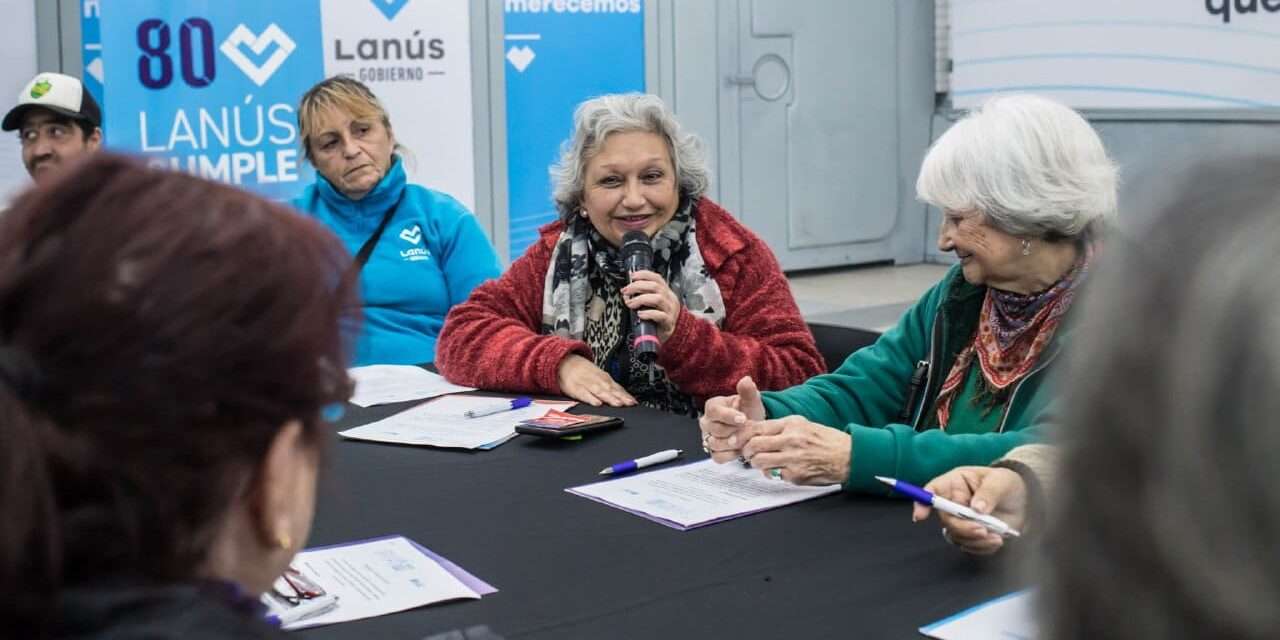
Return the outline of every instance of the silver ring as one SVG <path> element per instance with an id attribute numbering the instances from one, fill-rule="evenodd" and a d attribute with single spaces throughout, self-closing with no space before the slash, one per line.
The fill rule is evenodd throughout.
<path id="1" fill-rule="evenodd" d="M 774 467 L 769 470 L 769 474 L 771 478 L 778 480 L 782 480 L 782 469 L 778 467 Z"/>
<path id="2" fill-rule="evenodd" d="M 943 527 L 941 532 L 944 539 L 949 544 L 954 545 L 956 544 L 950 536 L 947 528 Z"/>
<path id="3" fill-rule="evenodd" d="M 709 447 L 709 441 L 710 435 L 705 433 L 704 433 L 702 437 L 702 449 L 707 455 L 712 453 Z"/>

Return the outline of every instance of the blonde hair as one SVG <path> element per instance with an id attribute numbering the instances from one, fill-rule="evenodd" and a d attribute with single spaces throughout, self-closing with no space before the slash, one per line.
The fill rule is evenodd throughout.
<path id="1" fill-rule="evenodd" d="M 310 145 L 311 137 L 317 133 L 316 127 L 322 113 L 329 110 L 345 113 L 359 119 L 378 119 L 389 132 L 393 131 L 386 111 L 378 99 L 365 84 L 347 75 L 338 75 L 323 80 L 312 87 L 301 98 L 297 112 L 300 142 L 305 158 L 309 161 L 313 160 Z M 392 154 L 403 156 L 407 150 L 397 140 Z"/>

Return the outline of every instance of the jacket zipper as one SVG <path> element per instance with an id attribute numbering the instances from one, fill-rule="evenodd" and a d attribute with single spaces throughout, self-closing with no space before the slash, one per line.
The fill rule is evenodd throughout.
<path id="1" fill-rule="evenodd" d="M 913 429 L 919 430 L 925 407 L 929 402 L 929 392 L 937 364 L 936 359 L 936 350 L 939 339 L 939 333 L 945 321 L 940 307 L 935 313 L 935 320 L 933 325 L 928 358 L 928 368 L 925 374 L 925 381 L 919 404 L 915 411 L 916 415 L 912 423 Z"/>

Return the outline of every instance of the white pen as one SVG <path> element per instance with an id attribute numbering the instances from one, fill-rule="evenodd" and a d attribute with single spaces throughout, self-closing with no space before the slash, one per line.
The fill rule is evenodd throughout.
<path id="1" fill-rule="evenodd" d="M 268 621 L 273 621 L 282 627 L 329 612 L 338 606 L 338 599 L 337 595 L 325 594 L 314 598 L 303 600 L 296 605 L 279 613 L 268 616 Z"/>
<path id="2" fill-rule="evenodd" d="M 507 400 L 499 400 L 487 405 L 469 410 L 464 412 L 464 417 L 469 418 L 475 418 L 527 407 L 532 403 L 532 398 L 523 396 Z"/>
<path id="3" fill-rule="evenodd" d="M 601 470 L 598 475 L 617 475 L 630 472 L 642 468 L 662 463 L 673 460 L 680 456 L 683 452 L 678 449 L 669 449 L 646 456 L 612 465 Z"/>
<path id="4" fill-rule="evenodd" d="M 875 476 L 877 480 L 889 486 L 895 491 L 919 503 L 936 508 L 941 511 L 969 520 L 975 521 L 1001 536 L 1010 537 L 1019 537 L 1020 533 L 999 519 L 987 514 L 981 514 L 969 507 L 935 495 L 921 488 L 903 481 L 880 476 Z"/>

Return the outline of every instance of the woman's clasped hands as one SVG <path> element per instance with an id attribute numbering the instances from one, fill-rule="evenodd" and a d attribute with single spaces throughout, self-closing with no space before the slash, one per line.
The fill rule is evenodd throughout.
<path id="1" fill-rule="evenodd" d="M 768 477 L 802 485 L 822 485 L 843 483 L 848 476 L 851 453 L 851 437 L 843 431 L 818 424 L 796 415 L 775 419 L 767 419 L 759 391 L 751 377 L 744 377 L 738 382 L 735 395 L 716 397 L 707 401 L 704 414 L 699 420 L 704 450 L 719 464 L 738 460 L 760 470 Z"/>

